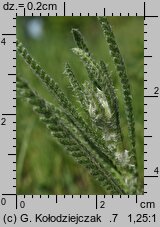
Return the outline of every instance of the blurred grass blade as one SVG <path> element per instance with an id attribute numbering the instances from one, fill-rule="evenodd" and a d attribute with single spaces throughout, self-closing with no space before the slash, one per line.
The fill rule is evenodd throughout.
<path id="1" fill-rule="evenodd" d="M 31 138 L 32 131 L 34 127 L 35 123 L 35 121 L 31 122 L 33 123 L 28 124 L 27 128 L 25 129 L 24 136 L 22 139 L 21 148 L 20 146 L 19 154 L 17 158 L 18 159 L 17 162 L 16 174 L 17 176 L 16 175 L 17 180 L 17 184 L 20 185 L 22 179 L 22 175 L 24 166 L 25 158 L 27 153 L 28 145 L 29 147 L 29 142 Z"/>

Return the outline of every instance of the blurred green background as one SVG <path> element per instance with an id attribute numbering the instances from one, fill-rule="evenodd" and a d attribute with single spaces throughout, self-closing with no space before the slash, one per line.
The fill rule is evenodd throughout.
<path id="1" fill-rule="evenodd" d="M 89 175 L 85 169 L 75 163 L 58 142 L 50 134 L 43 124 L 39 121 L 38 117 L 32 110 L 29 104 L 17 98 L 17 194 L 104 194 L 103 190 Z M 107 62 L 114 76 L 114 81 L 120 100 L 120 105 L 122 121 L 122 129 L 126 134 L 126 126 L 122 106 L 122 99 L 119 87 L 119 82 L 114 72 L 115 70 L 111 61 L 106 43 L 96 17 L 17 17 L 17 36 L 19 40 L 23 42 L 31 54 L 48 73 L 53 76 L 62 88 L 68 98 L 75 104 L 75 100 L 71 93 L 68 82 L 62 73 L 64 69 L 64 65 L 66 61 L 70 63 L 79 80 L 83 81 L 87 78 L 87 74 L 82 64 L 76 56 L 72 53 L 71 48 L 75 47 L 71 32 L 71 28 L 79 28 L 83 34 L 91 51 L 98 60 L 102 59 Z M 108 17 L 111 24 L 125 62 L 131 85 L 133 97 L 133 104 L 136 123 L 137 157 L 138 157 L 139 179 L 140 184 L 143 185 L 143 137 L 144 107 L 143 92 L 143 37 L 143 17 Z M 56 101 L 50 95 L 19 56 L 17 56 L 17 73 L 20 73 L 31 85 L 35 89 L 44 97 L 51 102 L 53 102 L 57 105 Z"/>

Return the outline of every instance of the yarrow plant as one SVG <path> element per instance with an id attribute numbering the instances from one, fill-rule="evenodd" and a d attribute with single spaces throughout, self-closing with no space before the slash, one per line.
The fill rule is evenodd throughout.
<path id="1" fill-rule="evenodd" d="M 120 80 L 123 96 L 126 120 L 127 122 L 129 144 L 125 145 L 123 132 L 121 128 L 121 115 L 119 109 L 119 100 L 117 96 L 114 83 L 108 65 L 101 59 L 98 63 L 90 52 L 82 35 L 78 29 L 72 29 L 72 33 L 77 47 L 72 49 L 73 53 L 78 56 L 86 68 L 89 79 L 81 84 L 77 79 L 69 63 L 66 63 L 63 75 L 68 78 L 73 93 L 79 103 L 80 103 L 83 114 L 80 113 L 69 100 L 51 76 L 47 74 L 43 68 L 32 57 L 22 43 L 17 40 L 17 52 L 28 65 L 41 82 L 59 102 L 59 106 L 56 107 L 44 99 L 35 91 L 31 87 L 21 76 L 17 76 L 17 95 L 26 100 L 33 106 L 33 110 L 38 114 L 41 121 L 45 124 L 52 134 L 65 148 L 74 159 L 88 170 L 95 180 L 97 180 L 106 192 L 106 194 L 137 194 L 142 193 L 138 184 L 138 177 L 136 151 L 135 128 L 135 124 L 132 105 L 132 99 L 128 77 L 126 71 L 125 64 L 116 41 L 111 27 L 106 17 L 97 17 L 108 45 L 113 62 Z"/>

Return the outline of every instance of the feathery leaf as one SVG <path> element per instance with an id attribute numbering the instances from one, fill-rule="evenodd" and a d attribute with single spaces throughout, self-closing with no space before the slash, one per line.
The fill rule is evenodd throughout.
<path id="1" fill-rule="evenodd" d="M 83 50 L 87 53 L 89 54 L 87 55 L 91 55 L 87 46 L 83 37 L 81 33 L 78 29 L 72 29 L 72 33 L 74 38 L 74 40 L 78 47 Z"/>
<path id="2" fill-rule="evenodd" d="M 77 55 L 83 63 L 87 71 L 90 80 L 80 84 L 76 78 L 69 64 L 66 62 L 64 73 L 70 83 L 72 90 L 80 105 L 85 112 L 87 119 L 82 116 L 72 104 L 51 76 L 47 74 L 43 68 L 33 59 L 25 47 L 17 39 L 17 51 L 22 58 L 29 66 L 42 83 L 53 96 L 57 98 L 59 104 L 58 108 L 39 96 L 21 77 L 17 76 L 17 94 L 28 101 L 32 106 L 35 112 L 40 116 L 40 120 L 47 126 L 53 136 L 57 138 L 58 140 L 75 160 L 89 170 L 89 171 L 105 190 L 113 194 L 134 194 L 138 191 L 137 186 L 137 166 L 136 161 L 135 138 L 134 120 L 132 106 L 132 101 L 129 83 L 124 63 L 117 44 L 114 37 L 111 27 L 105 17 L 98 17 L 99 21 L 110 49 L 112 57 L 121 81 L 125 106 L 131 148 L 128 151 L 123 143 L 123 134 L 121 129 L 121 125 L 118 100 L 111 74 L 108 67 L 103 61 L 97 62 L 92 56 L 81 33 L 78 29 L 72 29 L 72 33 L 75 41 L 78 47 L 71 50 Z"/>
<path id="3" fill-rule="evenodd" d="M 58 85 L 51 77 L 51 76 L 46 73 L 41 67 L 30 55 L 25 47 L 17 39 L 17 50 L 18 52 L 33 71 L 35 74 L 42 82 L 48 89 L 51 93 L 51 94 L 56 96 L 60 104 L 66 112 L 66 116 L 67 116 L 69 120 L 82 134 L 82 135 L 92 148 L 92 149 L 96 150 L 99 155 L 105 160 L 113 167 L 117 170 L 115 163 L 114 165 L 115 160 L 113 159 L 113 155 L 109 150 L 104 141 L 103 138 L 99 137 L 99 134 L 96 134 L 97 130 L 93 130 L 93 125 L 92 128 L 88 126 L 81 116 L 79 115 L 73 106 L 62 91 L 61 90 Z"/>
<path id="4" fill-rule="evenodd" d="M 118 73 L 121 80 L 122 87 L 124 98 L 125 107 L 128 125 L 129 136 L 131 143 L 131 151 L 133 159 L 134 164 L 137 166 L 135 155 L 135 127 L 132 104 L 132 98 L 130 90 L 130 86 L 127 75 L 125 66 L 124 61 L 120 52 L 119 48 L 117 44 L 111 27 L 106 17 L 98 17 L 100 24 L 104 34 L 106 40 L 110 49 L 110 52 L 116 67 Z"/>
<path id="5" fill-rule="evenodd" d="M 33 110 L 40 115 L 40 120 L 44 122 L 49 130 L 51 131 L 51 134 L 58 138 L 59 142 L 64 145 L 67 150 L 68 150 L 70 154 L 76 161 L 84 166 L 89 170 L 92 175 L 94 175 L 101 185 L 107 185 L 107 186 L 106 191 L 110 189 L 111 190 L 115 193 L 119 193 L 123 194 L 126 192 L 119 186 L 119 182 L 112 176 L 108 173 L 100 163 L 99 157 L 97 161 L 98 156 L 94 155 L 93 157 L 93 152 L 90 151 L 70 130 L 63 122 L 63 119 L 60 119 L 59 116 L 60 111 L 51 104 L 47 102 L 39 96 L 36 92 L 32 90 L 28 84 L 22 78 L 18 77 L 17 78 L 17 90 L 21 96 L 22 97 L 26 99 L 33 107 Z M 107 180 L 107 184 L 106 183 Z"/>

